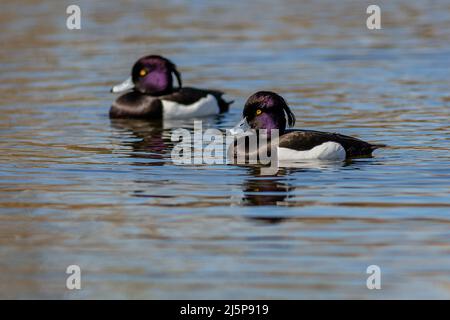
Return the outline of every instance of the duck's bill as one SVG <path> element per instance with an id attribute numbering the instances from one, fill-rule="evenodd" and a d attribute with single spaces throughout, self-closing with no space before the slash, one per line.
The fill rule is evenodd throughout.
<path id="1" fill-rule="evenodd" d="M 251 133 L 251 128 L 249 124 L 248 123 L 246 118 L 243 118 L 239 123 L 229 130 L 229 132 L 233 135 L 242 135 Z"/>
<path id="2" fill-rule="evenodd" d="M 112 93 L 118 93 L 133 89 L 134 88 L 134 84 L 131 77 L 130 77 L 123 82 L 117 85 L 112 87 L 111 90 Z"/>

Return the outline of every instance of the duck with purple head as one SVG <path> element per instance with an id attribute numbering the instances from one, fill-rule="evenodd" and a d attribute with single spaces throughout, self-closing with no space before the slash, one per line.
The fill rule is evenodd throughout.
<path id="1" fill-rule="evenodd" d="M 238 134 L 266 129 L 269 138 L 271 130 L 278 130 L 279 137 L 277 148 L 277 153 L 278 160 L 285 161 L 308 160 L 342 160 L 350 158 L 363 157 L 370 157 L 375 149 L 385 146 L 380 144 L 373 144 L 348 136 L 336 133 L 332 133 L 309 130 L 291 129 L 286 129 L 288 124 L 291 128 L 295 123 L 295 117 L 284 99 L 279 95 L 273 92 L 267 91 L 260 91 L 249 97 L 244 107 L 243 114 L 243 118 L 234 128 L 230 130 L 232 134 Z"/>
<path id="2" fill-rule="evenodd" d="M 134 65 L 131 72 L 131 77 L 126 80 L 122 83 L 113 87 L 110 92 L 117 93 L 126 92 L 117 98 L 111 108 L 109 113 L 111 118 L 132 118 L 151 119 L 174 118 L 178 119 L 207 116 L 222 113 L 228 111 L 229 105 L 233 102 L 227 102 L 222 98 L 223 92 L 215 90 L 202 89 L 186 87 L 182 86 L 181 76 L 174 63 L 168 59 L 158 55 L 151 55 L 140 58 Z M 178 86 L 173 87 L 173 79 L 174 75 L 177 80 Z"/>

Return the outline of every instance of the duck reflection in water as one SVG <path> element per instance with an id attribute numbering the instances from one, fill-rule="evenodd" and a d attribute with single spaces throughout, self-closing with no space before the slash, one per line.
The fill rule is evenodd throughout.
<path id="1" fill-rule="evenodd" d="M 164 132 L 162 120 L 157 120 L 151 121 L 145 120 L 115 119 L 111 119 L 111 127 L 116 131 L 113 133 L 121 139 L 120 145 L 131 151 L 125 153 L 126 155 L 134 158 L 145 159 L 149 159 L 150 161 L 142 162 L 136 161 L 134 165 L 156 166 L 160 166 L 164 164 L 165 153 L 169 146 L 170 139 L 164 139 Z"/>
<path id="2" fill-rule="evenodd" d="M 359 163 L 352 160 L 346 160 L 348 161 L 337 163 L 318 162 L 314 163 L 297 163 L 287 167 L 279 167 L 278 172 L 274 175 L 262 175 L 261 171 L 261 167 L 251 166 L 248 167 L 248 178 L 244 181 L 242 189 L 243 193 L 242 199 L 238 202 L 244 206 L 297 206 L 294 197 L 299 197 L 297 187 L 290 182 L 295 181 L 295 177 L 290 178 L 291 175 L 303 173 L 312 170 L 334 170 L 350 166 L 354 164 Z M 290 219 L 287 217 L 280 216 L 275 214 L 272 216 L 254 216 L 250 219 L 266 223 L 278 223 Z M 354 169 L 359 169 L 359 166 L 354 166 Z M 364 161 L 360 164 L 364 165 Z"/>
<path id="3" fill-rule="evenodd" d="M 248 206 L 274 206 L 283 205 L 295 188 L 287 182 L 290 180 L 286 177 L 286 170 L 281 167 L 276 175 L 267 176 L 261 175 L 261 167 L 249 167 L 248 179 L 245 180 L 243 184 L 243 196 L 241 205 Z M 267 223 L 279 223 L 287 219 L 286 218 L 277 216 L 254 216 L 250 219 L 260 222 Z"/>
<path id="4" fill-rule="evenodd" d="M 287 171 L 281 168 L 275 176 L 261 176 L 261 167 L 249 167 L 249 178 L 243 183 L 243 205 L 248 206 L 261 206 L 280 205 L 289 197 L 289 193 L 293 191 L 295 188 L 288 184 L 285 176 Z"/>
<path id="5" fill-rule="evenodd" d="M 194 127 L 194 120 L 162 120 L 120 119 L 110 119 L 111 126 L 114 130 L 114 135 L 120 139 L 120 146 L 128 149 L 132 148 L 129 152 L 125 152 L 127 156 L 137 159 L 147 159 L 151 161 L 136 161 L 135 165 L 154 166 L 160 166 L 172 162 L 171 157 L 171 150 L 175 144 L 171 140 L 172 129 L 184 128 L 192 131 Z M 206 128 L 219 126 L 223 118 L 220 114 L 215 116 L 200 118 Z"/>

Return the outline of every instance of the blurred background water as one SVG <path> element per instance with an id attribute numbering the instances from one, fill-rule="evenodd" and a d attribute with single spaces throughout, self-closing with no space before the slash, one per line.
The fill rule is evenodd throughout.
<path id="1" fill-rule="evenodd" d="M 423 1 L 330 1 L 265 1 L 176 1 L 5 1 L 0 4 L 0 294 L 0 298 L 289 298 L 450 298 L 450 111 L 450 4 L 447 0 Z M 372 158 L 356 160 L 348 164 L 318 165 L 307 168 L 281 168 L 276 176 L 262 176 L 258 168 L 221 165 L 175 166 L 170 159 L 172 125 L 139 121 L 109 121 L 108 109 L 115 96 L 109 93 L 109 88 L 127 77 L 136 58 L 151 53 L 163 54 L 177 63 L 186 85 L 222 89 L 235 101 L 229 113 L 207 120 L 203 127 L 228 128 L 240 119 L 243 104 L 248 96 L 259 89 L 275 90 L 286 98 L 297 117 L 297 127 L 340 132 L 372 142 L 389 144 L 389 148 L 377 150 Z M 65 287 L 67 265 L 78 264 L 82 270 L 82 291 L 69 291 Z M 382 12 L 382 31 L 366 29 L 366 7 L 378 3 Z M 82 12 L 82 30 L 66 29 L 66 6 L 78 3 Z M 382 290 L 366 289 L 366 267 L 375 263 L 382 269 Z M 177 125 L 191 127 L 191 120 Z"/>

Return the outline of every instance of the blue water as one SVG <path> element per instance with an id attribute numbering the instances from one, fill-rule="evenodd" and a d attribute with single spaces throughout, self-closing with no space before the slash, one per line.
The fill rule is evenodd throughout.
<path id="1" fill-rule="evenodd" d="M 0 298 L 170 298 L 283 298 L 292 299 L 315 298 L 450 298 L 450 59 L 450 7 L 447 1 L 377 1 L 382 10 L 382 30 L 370 31 L 365 26 L 367 3 L 359 1 L 252 1 L 214 1 L 117 2 L 103 1 L 79 1 L 82 12 L 82 30 L 70 31 L 65 28 L 65 4 L 49 1 L 5 1 L 0 6 L 0 95 Z M 258 167 L 223 165 L 174 166 L 170 158 L 172 129 L 180 127 L 192 128 L 192 121 L 175 122 L 109 121 L 108 108 L 115 97 L 108 89 L 128 76 L 134 60 L 149 53 L 163 54 L 177 63 L 186 85 L 222 89 L 235 101 L 229 113 L 204 120 L 204 128 L 229 128 L 239 120 L 246 97 L 258 90 L 274 90 L 285 97 L 298 119 L 295 127 L 338 132 L 390 146 L 376 151 L 373 158 L 359 159 L 348 163 L 316 164 L 298 168 L 280 168 L 275 176 L 263 176 Z M 66 266 L 78 264 L 82 271 L 82 290 L 66 290 Z M 366 289 L 366 267 L 378 264 L 382 273 L 382 290 Z"/>

